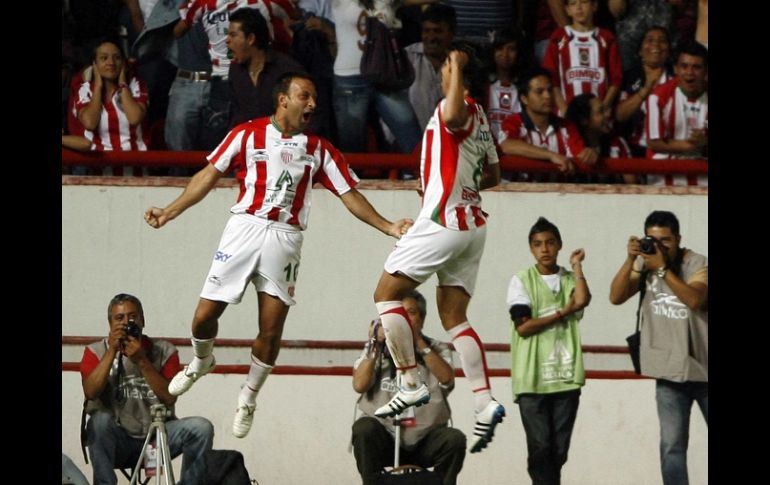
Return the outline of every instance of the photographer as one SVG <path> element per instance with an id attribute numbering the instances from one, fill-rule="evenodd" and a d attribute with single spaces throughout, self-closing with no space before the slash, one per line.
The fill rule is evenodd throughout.
<path id="1" fill-rule="evenodd" d="M 446 400 L 454 385 L 454 374 L 451 351 L 446 343 L 431 339 L 422 334 L 426 310 L 426 300 L 417 290 L 412 290 L 403 298 L 402 303 L 411 320 L 415 335 L 414 342 L 418 371 L 430 390 L 430 402 L 417 408 L 411 407 L 403 411 L 400 460 L 401 464 L 414 464 L 427 468 L 433 466 L 445 485 L 455 484 L 465 458 L 466 436 L 459 430 L 448 426 L 450 410 Z M 378 319 L 370 326 L 368 343 L 354 364 L 353 385 L 355 391 L 361 393 L 357 408 L 365 415 L 354 421 L 352 432 L 352 443 L 357 466 L 365 485 L 377 483 L 382 468 L 393 464 L 395 443 L 394 438 L 395 430 L 392 420 L 375 417 L 375 410 L 389 401 L 398 389 L 395 366 L 385 343 L 385 332 Z"/>
<path id="2" fill-rule="evenodd" d="M 664 485 L 688 483 L 687 456 L 690 416 L 693 402 L 697 402 L 708 424 L 708 265 L 706 257 L 680 246 L 679 222 L 673 213 L 666 211 L 653 211 L 644 222 L 645 238 L 629 237 L 626 259 L 611 282 L 610 301 L 616 305 L 622 304 L 639 291 L 641 281 L 645 286 L 640 311 L 641 344 L 640 348 L 641 370 L 644 375 L 656 378 L 656 398 L 660 427 L 660 444 L 661 466 Z"/>
<path id="3" fill-rule="evenodd" d="M 137 461 L 152 420 L 150 406 L 161 403 L 167 406 L 172 416 L 166 423 L 170 451 L 173 458 L 184 452 L 180 485 L 203 484 L 206 472 L 204 453 L 212 448 L 213 426 L 207 419 L 199 417 L 177 419 L 173 414 L 176 398 L 167 392 L 168 382 L 181 367 L 177 350 L 172 344 L 162 340 L 154 340 L 142 334 L 145 322 L 141 302 L 131 294 L 117 294 L 108 305 L 109 336 L 100 341 L 92 344 L 85 349 L 80 367 L 84 394 L 88 400 L 86 410 L 90 417 L 86 429 L 95 485 L 117 484 L 114 467 L 133 466 Z"/>

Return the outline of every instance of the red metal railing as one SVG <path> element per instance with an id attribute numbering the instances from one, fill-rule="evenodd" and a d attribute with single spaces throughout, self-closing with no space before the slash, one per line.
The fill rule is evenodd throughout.
<path id="1" fill-rule="evenodd" d="M 318 340 L 281 340 L 281 348 L 328 350 L 362 350 L 365 341 L 332 340 L 323 341 Z M 281 375 L 307 375 L 352 376 L 352 366 L 308 366 L 280 365 L 275 367 L 271 373 Z M 611 370 L 586 370 L 586 377 L 593 379 L 641 379 L 646 378 L 631 371 Z M 583 353 L 623 354 L 629 352 L 625 346 L 592 345 L 583 345 Z M 242 364 L 220 364 L 215 368 L 214 373 L 225 374 L 247 374 L 250 366 Z M 62 345 L 87 345 L 104 338 L 96 336 L 62 336 Z M 242 348 L 250 348 L 254 340 L 246 339 L 216 339 L 215 345 L 219 347 Z M 483 345 L 486 352 L 509 352 L 511 345 L 503 343 L 488 343 Z M 178 346 L 191 346 L 189 338 L 165 337 L 156 337 Z M 504 368 L 488 369 L 488 376 L 493 377 L 510 377 L 510 369 Z M 62 371 L 79 372 L 79 362 L 62 362 Z M 455 369 L 455 377 L 465 377 L 461 369 Z M 450 348 L 454 349 L 450 343 Z"/>
<path id="2" fill-rule="evenodd" d="M 150 167 L 201 167 L 205 163 L 208 152 L 198 151 L 150 151 L 136 152 L 124 151 L 90 152 L 84 153 L 62 148 L 62 166 L 86 166 L 97 167 L 126 165 Z M 682 159 L 660 160 L 629 158 L 620 159 L 604 159 L 596 167 L 588 167 L 578 164 L 581 171 L 589 173 L 630 173 L 643 174 L 647 173 L 701 175 L 708 173 L 708 161 L 701 159 Z M 356 170 L 364 170 L 419 169 L 419 155 L 413 155 L 382 153 L 346 153 L 345 157 L 349 165 Z M 540 172 L 557 172 L 556 166 L 548 162 L 513 156 L 502 156 L 501 161 L 501 169 L 505 171 Z"/>

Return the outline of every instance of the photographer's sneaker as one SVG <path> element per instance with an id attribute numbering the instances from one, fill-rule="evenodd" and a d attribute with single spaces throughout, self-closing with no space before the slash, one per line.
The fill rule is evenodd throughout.
<path id="1" fill-rule="evenodd" d="M 238 438 L 242 438 L 247 435 L 252 425 L 254 412 L 256 408 L 256 404 L 250 404 L 242 402 L 240 398 L 239 399 L 233 423 L 233 435 Z"/>
<path id="2" fill-rule="evenodd" d="M 470 452 L 473 453 L 479 452 L 486 447 L 488 443 L 492 441 L 496 425 L 501 422 L 506 414 L 504 407 L 493 398 L 482 411 L 476 414 L 476 421 L 473 435 L 471 439 L 471 445 Z"/>
<path id="3" fill-rule="evenodd" d="M 379 408 L 375 412 L 375 416 L 382 418 L 395 416 L 401 413 L 410 406 L 418 407 L 429 402 L 430 398 L 430 394 L 427 387 L 424 383 L 412 392 L 401 388 L 393 398 L 385 405 Z"/>
<path id="4" fill-rule="evenodd" d="M 193 372 L 189 370 L 189 365 L 184 367 L 184 369 L 176 374 L 169 383 L 168 388 L 169 393 L 174 396 L 178 396 L 188 391 L 192 386 L 194 382 L 214 369 L 216 361 L 213 354 L 208 367 L 197 372 Z"/>

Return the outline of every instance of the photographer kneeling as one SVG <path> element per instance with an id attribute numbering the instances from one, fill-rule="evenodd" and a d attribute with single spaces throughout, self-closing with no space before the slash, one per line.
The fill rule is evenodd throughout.
<path id="1" fill-rule="evenodd" d="M 108 304 L 109 335 L 101 341 L 91 344 L 85 349 L 80 367 L 84 393 L 88 401 L 86 410 L 90 417 L 87 426 L 88 446 L 93 469 L 93 483 L 97 485 L 117 483 L 114 467 L 132 466 L 137 462 L 152 420 L 151 405 L 162 403 L 172 412 L 165 425 L 172 458 L 184 453 L 180 485 L 205 484 L 206 470 L 205 453 L 212 448 L 213 426 L 207 419 L 200 417 L 176 418 L 173 413 L 176 397 L 169 394 L 167 388 L 169 380 L 181 369 L 177 349 L 169 342 L 151 339 L 142 333 L 145 324 L 142 306 L 138 298 L 127 294 L 117 294 Z"/>
<path id="2" fill-rule="evenodd" d="M 616 305 L 622 304 L 640 290 L 640 283 L 646 285 L 640 306 L 640 357 L 642 374 L 656 378 L 656 398 L 660 429 L 660 446 L 661 468 L 664 485 L 688 483 L 687 456 L 690 416 L 693 402 L 697 402 L 708 425 L 708 263 L 706 257 L 680 246 L 679 221 L 673 213 L 666 211 L 654 211 L 644 221 L 645 238 L 630 237 L 627 246 L 627 257 L 611 283 L 610 302 Z"/>

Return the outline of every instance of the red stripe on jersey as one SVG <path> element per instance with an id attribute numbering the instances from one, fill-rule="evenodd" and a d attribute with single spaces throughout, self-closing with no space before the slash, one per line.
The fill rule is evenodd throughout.
<path id="1" fill-rule="evenodd" d="M 270 220 L 274 220 L 274 221 L 278 220 L 280 212 L 280 208 L 278 207 L 273 207 L 268 214 L 267 219 Z"/>
<path id="2" fill-rule="evenodd" d="M 108 103 L 104 104 L 103 106 L 107 113 L 108 117 L 108 126 L 109 140 L 113 151 L 114 150 L 120 150 L 121 148 L 119 124 L 119 120 L 117 110 L 111 98 Z"/>
<path id="3" fill-rule="evenodd" d="M 446 205 L 449 198 L 456 178 L 457 170 L 457 165 L 459 161 L 459 146 L 463 141 L 473 130 L 473 117 L 470 118 L 471 124 L 468 129 L 457 133 L 451 132 L 444 122 L 441 109 L 439 107 L 439 127 L 441 140 L 440 163 L 440 171 L 442 183 L 442 195 L 438 207 L 437 206 L 440 224 L 446 226 Z"/>
<path id="4" fill-rule="evenodd" d="M 471 206 L 471 210 L 474 218 L 474 223 L 477 228 L 482 226 L 484 225 L 486 221 L 484 217 L 482 216 L 481 209 L 477 206 Z"/>
<path id="5" fill-rule="evenodd" d="M 440 224 L 446 227 L 446 205 L 454 185 L 456 175 L 458 156 L 458 144 L 456 144 L 455 139 L 447 130 L 442 120 L 440 119 L 439 126 L 441 141 L 440 162 L 440 174 L 442 182 L 442 195 L 437 209 Z"/>
<path id="6" fill-rule="evenodd" d="M 464 206 L 456 206 L 455 209 L 456 215 L 458 222 L 458 226 L 459 230 L 463 231 L 468 230 L 468 226 L 466 220 Z"/>
<path id="7" fill-rule="evenodd" d="M 236 176 L 239 181 L 239 194 L 237 199 L 237 203 L 241 201 L 246 192 L 246 188 L 243 182 L 248 172 L 248 168 L 246 163 L 247 141 L 249 138 L 244 129 L 244 133 L 241 139 L 240 153 L 233 157 L 236 163 L 234 165 L 232 159 L 229 165 L 237 167 Z M 258 177 L 257 183 L 264 180 L 264 177 Z M 263 175 L 266 173 L 264 167 L 262 168 Z M 257 166 L 258 175 L 259 173 L 259 167 Z M 247 213 L 252 213 L 247 209 Z M 263 191 L 263 197 L 264 195 L 264 189 Z M 261 199 L 260 201 L 260 207 L 261 205 Z"/>
<path id="8" fill-rule="evenodd" d="M 295 225 L 299 225 L 299 213 L 304 204 L 305 194 L 309 184 L 311 167 L 307 164 L 304 168 L 304 173 L 298 185 L 292 205 L 291 212 L 291 217 L 287 222 L 288 224 Z"/>
<path id="9" fill-rule="evenodd" d="M 93 137 L 92 141 L 94 148 L 95 151 L 102 151 L 104 150 L 104 146 L 99 135 L 97 131 L 94 131 L 93 133 L 92 131 Z"/>
<path id="10" fill-rule="evenodd" d="M 479 348 L 480 353 L 481 353 L 483 369 L 486 387 L 475 389 L 472 391 L 475 392 L 481 390 L 488 389 L 491 387 L 489 382 L 488 375 L 488 368 L 486 360 L 485 353 L 483 349 L 483 345 L 478 335 L 472 327 L 466 329 L 460 333 L 452 339 L 453 341 L 461 337 L 470 337 L 475 341 Z"/>
<path id="11" fill-rule="evenodd" d="M 233 140 L 240 132 L 245 131 L 243 128 L 239 129 L 237 128 L 230 131 L 226 136 L 225 140 L 220 144 L 218 148 L 211 157 L 210 162 L 212 164 L 216 164 Z M 245 132 L 243 136 L 246 136 Z"/>
<path id="12" fill-rule="evenodd" d="M 266 161 L 256 161 L 257 178 L 255 182 L 255 194 L 252 203 L 246 211 L 248 213 L 253 215 L 258 210 L 262 208 L 266 191 L 267 165 Z M 245 190 L 245 184 L 241 189 L 242 194 Z M 241 197 L 239 197 L 240 202 Z"/>
<path id="13" fill-rule="evenodd" d="M 425 143 L 423 143 L 424 157 L 424 166 L 423 171 L 424 171 L 421 183 L 422 183 L 423 198 L 424 200 L 424 193 L 429 184 L 431 170 L 432 160 L 432 151 L 434 130 L 427 130 L 425 134 Z"/>

